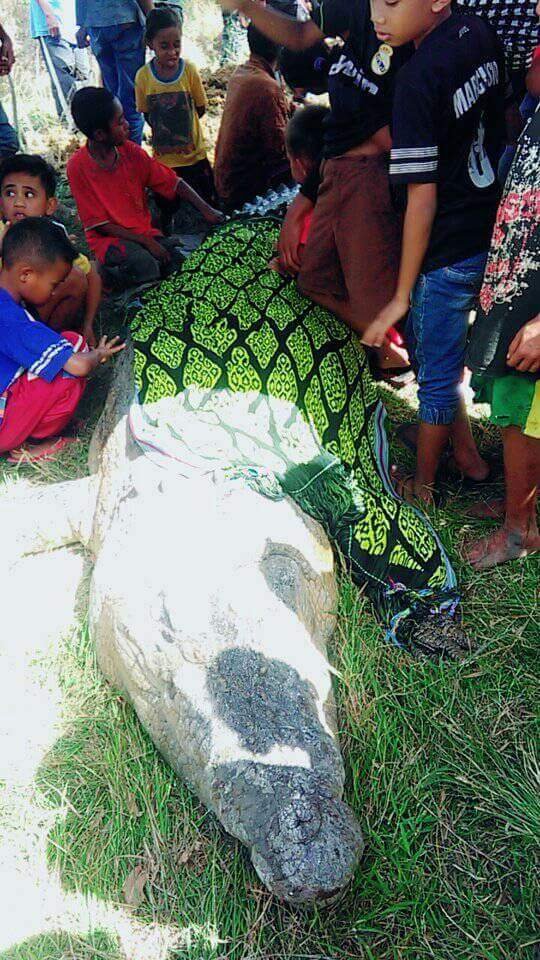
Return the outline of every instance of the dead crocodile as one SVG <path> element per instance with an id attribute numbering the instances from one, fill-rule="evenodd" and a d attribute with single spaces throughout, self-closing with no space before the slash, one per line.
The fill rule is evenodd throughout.
<path id="1" fill-rule="evenodd" d="M 89 627 L 103 672 L 133 703 L 139 718 L 168 762 L 216 815 L 227 831 L 246 845 L 259 876 L 276 896 L 294 903 L 309 903 L 335 896 L 349 883 L 363 849 L 361 831 L 352 813 L 342 800 L 344 771 L 336 735 L 335 711 L 325 646 L 334 628 L 337 599 L 332 550 L 321 528 L 288 500 L 267 500 L 243 484 L 219 485 L 169 475 L 145 456 L 132 438 L 127 417 L 133 393 L 132 358 L 127 351 L 116 369 L 106 408 L 92 442 L 89 478 L 56 485 L 16 505 L 0 502 L 0 522 L 12 556 L 81 541 L 96 557 L 90 589 Z"/>
<path id="2" fill-rule="evenodd" d="M 269 280 L 261 265 L 272 239 L 263 223 L 242 224 L 234 237 L 256 245 L 251 275 L 264 276 L 259 330 L 253 328 L 258 305 L 245 273 L 227 273 L 219 259 L 220 236 L 230 254 L 231 225 L 211 236 L 177 276 L 148 295 L 134 323 L 133 343 L 117 364 L 106 407 L 92 441 L 89 478 L 48 488 L 18 510 L 1 503 L 0 520 L 12 554 L 80 541 L 95 557 L 88 622 L 104 675 L 129 698 L 159 750 L 233 836 L 245 843 L 260 878 L 275 895 L 293 903 L 311 903 L 334 897 L 349 883 L 364 847 L 358 823 L 342 799 L 344 772 L 336 735 L 335 711 L 325 646 L 334 629 L 337 598 L 333 553 L 318 518 L 343 553 L 350 552 L 350 530 L 356 531 L 351 567 L 354 578 L 374 581 L 395 635 L 403 619 L 410 624 L 401 637 L 419 637 L 417 648 L 453 655 L 467 647 L 447 611 L 457 603 L 450 568 L 435 536 L 419 516 L 397 500 L 377 470 L 374 452 L 380 408 L 359 348 L 331 317 L 311 305 L 291 310 L 280 279 L 278 310 L 274 275 Z M 268 361 L 264 349 L 286 329 L 287 349 L 309 345 L 314 364 Z M 362 421 L 357 447 L 370 454 L 355 473 L 339 445 L 320 436 L 325 417 L 352 456 L 349 433 L 354 435 L 354 415 Z M 206 265 L 209 276 L 242 281 L 234 336 L 230 295 L 217 280 L 212 293 L 200 286 Z M 316 410 L 318 371 L 321 366 L 334 374 L 329 398 Z M 259 369 L 246 367 L 243 342 L 259 357 Z M 299 416 L 300 397 L 290 377 L 295 370 L 309 416 Z M 398 518 L 396 543 L 387 543 L 392 520 Z M 381 577 L 381 557 L 396 579 Z M 413 580 L 409 592 L 400 581 L 408 570 Z M 181 349 L 179 332 L 196 338 Z M 342 511 L 329 518 L 328 499 Z M 339 390 L 343 380 L 349 388 L 344 402 Z M 383 541 L 369 533 L 379 528 L 386 534 Z M 136 382 L 143 404 L 134 403 Z M 214 314 L 225 302 L 226 318 Z"/>

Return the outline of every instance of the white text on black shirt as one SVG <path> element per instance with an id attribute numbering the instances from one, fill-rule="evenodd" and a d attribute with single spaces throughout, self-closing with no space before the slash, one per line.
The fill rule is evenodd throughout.
<path id="1" fill-rule="evenodd" d="M 379 87 L 366 78 L 362 70 L 356 67 L 352 60 L 348 59 L 343 53 L 337 62 L 332 65 L 329 72 L 332 75 L 342 74 L 352 79 L 355 85 L 361 87 L 361 89 L 375 95 L 379 92 Z"/>
<path id="2" fill-rule="evenodd" d="M 499 68 L 496 61 L 490 61 L 480 66 L 465 84 L 456 91 L 453 98 L 454 107 L 456 118 L 463 116 L 467 111 L 471 109 L 480 98 L 489 88 L 497 86 L 499 82 Z"/>

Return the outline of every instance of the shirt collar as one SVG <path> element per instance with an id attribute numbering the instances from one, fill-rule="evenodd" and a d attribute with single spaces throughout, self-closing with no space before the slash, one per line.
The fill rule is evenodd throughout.
<path id="1" fill-rule="evenodd" d="M 253 66 L 268 74 L 268 75 L 274 79 L 276 79 L 274 70 L 269 62 L 263 58 L 255 54 L 251 54 L 248 61 L 247 60 L 248 65 Z"/>
<path id="2" fill-rule="evenodd" d="M 453 28 L 456 22 L 463 14 L 453 12 L 451 15 L 435 27 L 425 38 L 420 45 L 419 49 L 423 49 L 432 42 Z"/>
<path id="3" fill-rule="evenodd" d="M 180 58 L 178 70 L 176 74 L 171 78 L 165 80 L 158 75 L 155 64 L 155 58 L 150 61 L 149 66 L 151 72 L 155 80 L 163 84 L 168 84 L 177 82 L 183 74 L 184 70 L 185 63 L 183 58 Z"/>

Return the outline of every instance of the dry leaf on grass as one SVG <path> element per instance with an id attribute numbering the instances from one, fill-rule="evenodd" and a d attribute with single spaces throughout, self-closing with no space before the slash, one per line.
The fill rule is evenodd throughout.
<path id="1" fill-rule="evenodd" d="M 135 907 L 139 906 L 144 898 L 144 887 L 148 880 L 149 876 L 145 869 L 139 865 L 132 870 L 128 875 L 122 888 L 122 896 L 125 902 L 129 905 Z"/>
<path id="2" fill-rule="evenodd" d="M 205 849 L 202 843 L 196 841 L 183 850 L 178 852 L 176 861 L 179 866 L 184 866 L 188 870 L 196 875 L 203 873 L 207 863 L 207 858 Z"/>
<path id="3" fill-rule="evenodd" d="M 137 804 L 135 796 L 130 792 L 128 792 L 126 798 L 126 805 L 128 810 L 131 815 L 137 818 L 141 816 L 142 812 L 139 808 Z"/>

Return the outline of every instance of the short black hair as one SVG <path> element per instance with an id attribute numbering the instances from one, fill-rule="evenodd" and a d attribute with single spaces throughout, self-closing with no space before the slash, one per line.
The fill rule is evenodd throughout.
<path id="1" fill-rule="evenodd" d="M 277 61 L 281 47 L 258 30 L 257 30 L 251 22 L 247 30 L 247 35 L 248 45 L 251 53 L 264 59 L 269 63 L 273 63 Z"/>
<path id="2" fill-rule="evenodd" d="M 7 230 L 4 236 L 2 250 L 3 266 L 9 270 L 18 262 L 25 260 L 39 268 L 44 269 L 47 265 L 51 266 L 60 259 L 71 265 L 78 254 L 63 228 L 44 217 L 29 217 L 16 222 Z"/>
<path id="3" fill-rule="evenodd" d="M 324 138 L 324 128 L 326 120 L 330 112 L 328 108 L 320 105 L 313 104 L 297 109 L 287 124 L 286 133 L 286 146 L 292 157 L 299 157 L 306 156 L 311 160 L 316 161 L 322 154 Z"/>
<path id="4" fill-rule="evenodd" d="M 180 9 L 171 7 L 164 5 L 153 9 L 149 12 L 146 21 L 146 29 L 145 34 L 146 42 L 150 43 L 159 31 L 173 27 L 177 27 L 182 32 L 183 21 Z"/>
<path id="5" fill-rule="evenodd" d="M 53 167 L 45 159 L 40 156 L 20 153 L 4 159 L 0 164 L 0 190 L 8 175 L 23 173 L 38 179 L 45 191 L 47 198 L 49 199 L 55 196 L 57 183 L 57 174 Z"/>
<path id="6" fill-rule="evenodd" d="M 327 92 L 329 63 L 329 49 L 322 40 L 309 49 L 300 51 L 291 51 L 284 47 L 280 51 L 278 63 L 279 70 L 288 86 L 293 89 L 298 88 L 303 88 L 317 95 Z"/>
<path id="7" fill-rule="evenodd" d="M 71 108 L 73 120 L 78 129 L 91 140 L 97 131 L 108 131 L 115 114 L 115 96 L 104 87 L 94 87 L 88 86 L 78 90 L 73 97 Z"/>

